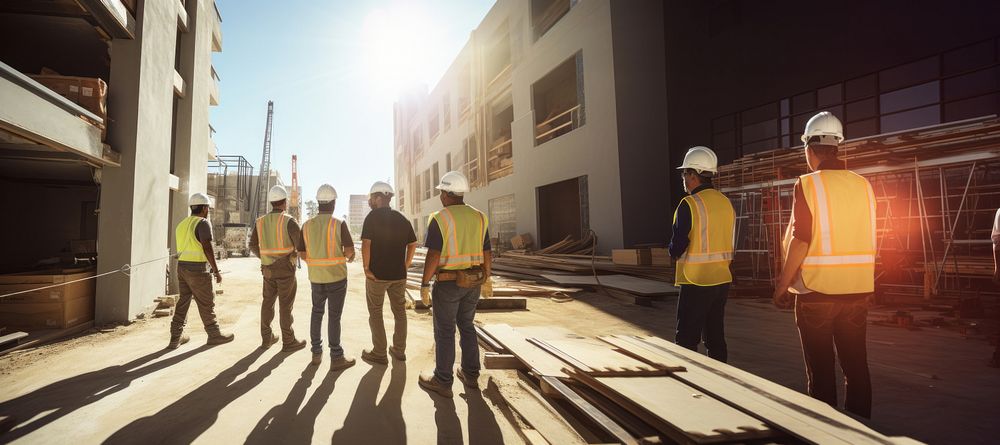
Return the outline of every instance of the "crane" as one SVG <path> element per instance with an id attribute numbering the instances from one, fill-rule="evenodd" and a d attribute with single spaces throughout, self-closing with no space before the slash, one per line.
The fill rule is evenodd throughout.
<path id="1" fill-rule="evenodd" d="M 270 159 L 272 128 L 273 114 L 273 101 L 268 101 L 266 125 L 263 146 L 263 150 L 256 190 L 253 198 L 254 207 L 251 221 L 256 221 L 261 213 L 261 208 L 265 206 L 265 197 L 269 187 L 270 169 Z"/>
<path id="2" fill-rule="evenodd" d="M 297 155 L 292 154 L 291 171 L 291 187 L 289 205 L 289 214 L 298 221 L 301 221 L 300 190 L 298 185 L 297 162 Z"/>

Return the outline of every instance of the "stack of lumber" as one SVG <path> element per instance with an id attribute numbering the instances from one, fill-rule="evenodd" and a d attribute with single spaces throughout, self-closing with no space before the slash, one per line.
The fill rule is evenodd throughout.
<path id="1" fill-rule="evenodd" d="M 559 328 L 516 328 L 503 324 L 477 327 L 482 344 L 494 350 L 486 354 L 485 367 L 493 369 L 518 369 L 527 378 L 537 380 L 541 399 L 571 418 L 558 419 L 555 423 L 589 429 L 579 433 L 626 444 L 651 443 L 681 443 L 686 444 L 731 443 L 886 444 L 916 444 L 912 439 L 884 436 L 820 401 L 656 337 L 609 335 L 594 339 L 581 337 Z M 548 443 L 559 443 L 560 438 L 546 436 L 546 431 L 532 430 Z"/>
<path id="2" fill-rule="evenodd" d="M 568 236 L 561 241 L 539 250 L 535 253 L 542 254 L 587 254 L 592 253 L 596 240 L 592 232 L 580 240 L 573 240 L 571 236 Z"/>

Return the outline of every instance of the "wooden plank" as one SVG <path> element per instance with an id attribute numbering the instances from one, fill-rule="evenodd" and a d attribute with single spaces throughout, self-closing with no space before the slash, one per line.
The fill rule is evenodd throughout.
<path id="1" fill-rule="evenodd" d="M 483 356 L 483 364 L 485 369 L 503 369 L 526 370 L 529 368 L 519 359 L 516 356 L 508 354 L 500 354 L 492 352 L 486 352 Z"/>
<path id="2" fill-rule="evenodd" d="M 509 407 L 520 416 L 522 420 L 539 433 L 547 442 L 558 445 L 566 444 L 571 445 L 582 445 L 586 442 L 563 418 L 548 402 L 541 398 L 534 389 L 519 380 L 514 384 L 505 384 L 500 388 L 498 384 L 499 392 Z"/>
<path id="3" fill-rule="evenodd" d="M 505 351 L 505 348 L 494 339 L 483 329 L 481 325 L 475 325 L 474 327 L 478 336 L 480 340 L 494 352 L 500 352 Z"/>
<path id="4" fill-rule="evenodd" d="M 571 387 L 576 393 L 592 404 L 598 407 L 613 420 L 624 428 L 643 443 L 652 443 L 663 442 L 660 439 L 661 434 L 643 420 L 631 413 L 600 393 L 585 385 L 572 380 L 566 384 Z"/>
<path id="5" fill-rule="evenodd" d="M 629 343 L 635 348 L 645 348 L 647 353 L 661 354 L 665 360 L 679 360 L 685 364 L 688 371 L 672 375 L 677 379 L 730 404 L 808 443 L 817 444 L 868 444 L 885 445 L 897 443 L 895 439 L 884 436 L 822 402 L 800 393 L 724 363 L 719 362 L 656 337 L 639 337 L 616 335 L 614 337 Z"/>
<path id="6" fill-rule="evenodd" d="M 565 365 L 562 361 L 535 345 L 528 342 L 525 336 L 508 325 L 504 324 L 484 325 L 483 330 L 513 355 L 517 357 L 523 362 L 538 376 L 545 376 L 566 377 L 562 370 Z"/>
<path id="7" fill-rule="evenodd" d="M 682 372 L 686 370 L 685 366 L 681 365 L 682 362 L 678 360 L 671 360 L 661 355 L 644 348 L 640 348 L 633 345 L 614 336 L 601 336 L 597 338 L 615 347 L 617 351 L 648 363 L 653 364 L 673 372 Z"/>
<path id="8" fill-rule="evenodd" d="M 691 387 L 672 377 L 591 377 L 581 373 L 573 373 L 571 376 L 606 396 L 646 421 L 659 431 L 682 443 L 705 444 L 774 437 L 775 433 L 763 422 L 729 406 L 711 396 Z"/>
<path id="9" fill-rule="evenodd" d="M 646 296 L 666 295 L 675 294 L 679 292 L 678 288 L 668 283 L 625 275 L 603 275 L 599 276 L 600 286 L 626 291 L 637 295 Z M 597 279 L 591 275 L 556 275 L 544 274 L 543 277 L 562 285 L 583 285 L 598 286 Z"/>
<path id="10" fill-rule="evenodd" d="M 28 337 L 28 334 L 24 332 L 13 332 L 15 333 L 8 334 L 0 337 L 0 345 L 4 345 L 4 344 L 13 342 L 17 342 L 24 338 Z"/>
<path id="11" fill-rule="evenodd" d="M 584 339 L 563 339 L 545 340 L 533 338 L 528 340 L 558 357 L 578 370 L 593 376 L 645 376 L 666 375 L 668 371 L 658 366 L 649 364 L 618 352 L 612 349 L 605 344 L 592 340 Z"/>
<path id="12" fill-rule="evenodd" d="M 557 378 L 552 376 L 544 376 L 539 378 L 543 385 L 558 393 L 562 398 L 575 407 L 585 416 L 603 430 L 609 434 L 616 440 L 627 445 L 638 445 L 638 441 L 622 427 L 593 405 L 585 400 Z"/>

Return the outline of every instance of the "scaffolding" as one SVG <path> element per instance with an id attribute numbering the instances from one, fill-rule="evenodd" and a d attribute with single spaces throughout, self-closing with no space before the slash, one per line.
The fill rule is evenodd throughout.
<path id="1" fill-rule="evenodd" d="M 215 197 L 216 203 L 212 218 L 212 224 L 218 228 L 232 224 L 248 226 L 251 221 L 253 187 L 254 183 L 254 167 L 241 155 L 220 155 L 214 160 L 210 160 L 208 166 L 208 193 Z"/>
<path id="2" fill-rule="evenodd" d="M 990 282 L 993 270 L 990 234 L 995 213 L 1000 205 L 1000 119 L 990 116 L 847 141 L 841 145 L 841 154 L 849 169 L 867 178 L 873 186 L 877 203 L 877 235 L 876 290 L 882 301 L 949 297 L 961 298 L 970 294 L 997 297 L 1000 293 Z M 797 176 L 807 172 L 805 160 L 800 148 L 775 150 L 748 155 L 720 168 L 718 187 L 731 198 L 737 215 L 734 275 L 740 282 L 773 287 L 782 265 L 782 241 L 791 216 L 792 197 Z"/>

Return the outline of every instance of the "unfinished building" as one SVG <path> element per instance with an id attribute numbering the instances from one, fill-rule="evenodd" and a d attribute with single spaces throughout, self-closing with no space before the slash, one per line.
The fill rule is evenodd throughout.
<path id="1" fill-rule="evenodd" d="M 0 47 L 0 173 L 3 202 L 14 203 L 31 222 L 9 222 L 1 234 L 5 254 L 0 261 L 0 273 L 58 274 L 70 269 L 91 275 L 128 269 L 128 273 L 112 273 L 96 279 L 96 289 L 88 291 L 89 302 L 74 306 L 79 313 L 68 323 L 62 303 L 40 302 L 41 295 L 25 294 L 19 301 L 5 299 L 0 312 L 17 314 L 3 319 L 6 325 L 25 328 L 58 327 L 94 320 L 98 323 L 129 321 L 164 293 L 174 225 L 188 214 L 188 194 L 205 190 L 207 161 L 216 155 L 209 124 L 209 107 L 219 103 L 219 77 L 212 64 L 212 52 L 222 51 L 221 18 L 213 0 L 137 1 L 86 1 L 56 0 L 43 2 L 4 2 L 0 9 L 0 39 L 8 43 Z M 80 263 L 80 258 L 96 259 L 96 270 Z"/>
<path id="2" fill-rule="evenodd" d="M 411 219 L 419 235 L 426 230 L 428 214 L 440 208 L 435 187 L 441 175 L 450 170 L 462 170 L 474 185 L 465 201 L 490 214 L 493 238 L 501 245 L 508 245 L 510 238 L 520 232 L 535 233 L 540 246 L 548 246 L 569 237 L 580 238 L 593 229 L 599 236 L 599 250 L 607 251 L 621 244 L 665 240 L 666 209 L 658 212 L 659 225 L 642 222 L 649 202 L 624 200 L 624 196 L 640 192 L 649 197 L 648 183 L 666 164 L 665 94 L 663 53 L 662 2 L 650 1 L 499 0 L 483 19 L 438 85 L 429 92 L 417 91 L 400 97 L 395 109 L 395 178 L 398 208 Z"/>

